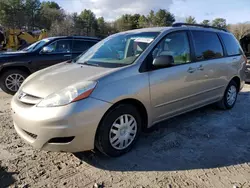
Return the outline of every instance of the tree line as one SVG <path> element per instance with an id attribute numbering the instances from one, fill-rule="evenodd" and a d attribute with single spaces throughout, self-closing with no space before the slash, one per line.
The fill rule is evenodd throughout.
<path id="1" fill-rule="evenodd" d="M 200 23 L 197 23 L 195 17 L 190 16 L 188 17 L 187 17 L 185 21 L 187 22 L 185 23 L 196 24 L 200 24 L 210 26 L 221 28 L 226 29 L 228 27 L 226 21 L 226 19 L 222 18 L 217 18 L 211 21 L 209 20 L 204 20 Z"/>
<path id="2" fill-rule="evenodd" d="M 148 15 L 134 14 L 126 14 L 111 22 L 107 22 L 103 17 L 97 17 L 91 10 L 85 9 L 80 13 L 74 13 L 70 14 L 65 12 L 56 2 L 50 1 L 30 0 L 0 0 L 0 24 L 5 28 L 18 28 L 27 30 L 46 29 L 51 36 L 66 35 L 80 35 L 104 37 L 117 32 L 140 28 L 151 27 L 171 26 L 176 21 L 174 15 L 165 9 L 161 9 L 155 12 L 151 10 Z M 248 23 L 233 25 L 228 25 L 225 18 L 217 18 L 213 20 L 205 20 L 198 24 L 215 26 L 221 28 L 228 28 L 239 38 L 247 32 L 249 32 L 250 27 Z M 192 24 L 197 23 L 196 19 L 190 15 L 185 21 Z"/>

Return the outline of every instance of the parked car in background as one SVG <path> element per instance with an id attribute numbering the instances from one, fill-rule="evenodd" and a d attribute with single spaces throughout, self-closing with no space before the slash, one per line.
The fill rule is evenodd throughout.
<path id="1" fill-rule="evenodd" d="M 246 68 L 246 83 L 250 84 L 250 34 L 246 34 L 243 38 L 240 39 L 240 43 L 243 50 L 248 60 Z"/>
<path id="2" fill-rule="evenodd" d="M 28 76 L 32 73 L 52 65 L 66 61 L 71 60 L 75 58 L 88 49 L 100 41 L 100 39 L 91 37 L 72 36 L 74 37 L 53 37 L 44 39 L 37 42 L 20 51 L 12 52 L 0 53 L 0 88 L 7 93 L 11 94 L 15 94 L 24 80 Z"/>
<path id="3" fill-rule="evenodd" d="M 215 102 L 222 109 L 232 109 L 236 103 L 238 92 L 244 87 L 246 58 L 238 42 L 230 32 L 221 29 L 198 25 L 175 24 L 171 27 L 161 28 L 152 28 L 128 31 L 110 36 L 94 46 L 72 63 L 63 63 L 37 72 L 25 80 L 18 92 L 12 99 L 11 106 L 14 125 L 16 131 L 25 141 L 36 148 L 53 151 L 64 151 L 75 152 L 96 149 L 109 156 L 119 156 L 129 151 L 137 141 L 141 132 L 161 121 Z"/>
<path id="4" fill-rule="evenodd" d="M 246 66 L 246 72 L 245 70 L 246 74 L 246 79 L 245 80 L 247 84 L 250 84 L 250 58 L 249 56 L 248 62 Z"/>

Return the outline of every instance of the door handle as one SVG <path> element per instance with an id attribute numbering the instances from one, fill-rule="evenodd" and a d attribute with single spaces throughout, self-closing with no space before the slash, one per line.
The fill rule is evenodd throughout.
<path id="1" fill-rule="evenodd" d="M 71 57 L 71 55 L 69 54 L 65 55 L 63 56 L 65 57 Z"/>
<path id="2" fill-rule="evenodd" d="M 199 70 L 203 71 L 204 69 L 203 65 L 201 65 L 198 67 L 198 71 Z"/>
<path id="3" fill-rule="evenodd" d="M 191 67 L 188 68 L 190 69 L 186 70 L 190 73 L 196 72 L 194 71 L 197 70 Z"/>

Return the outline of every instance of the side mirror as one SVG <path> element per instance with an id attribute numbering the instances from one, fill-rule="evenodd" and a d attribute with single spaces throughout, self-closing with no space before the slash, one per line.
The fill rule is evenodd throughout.
<path id="1" fill-rule="evenodd" d="M 53 52 L 54 49 L 52 47 L 46 46 L 44 48 L 43 46 L 42 53 L 49 53 Z"/>
<path id="2" fill-rule="evenodd" d="M 174 65 L 174 60 L 173 56 L 169 55 L 162 55 L 157 57 L 156 57 L 153 62 L 153 66 L 156 68 L 165 68 L 170 67 Z"/>

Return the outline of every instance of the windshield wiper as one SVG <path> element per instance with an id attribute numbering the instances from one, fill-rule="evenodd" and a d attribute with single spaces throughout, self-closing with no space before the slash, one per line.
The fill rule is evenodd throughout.
<path id="1" fill-rule="evenodd" d="M 87 65 L 99 67 L 99 65 L 97 64 L 86 62 L 82 63 L 76 63 L 78 64 Z"/>

